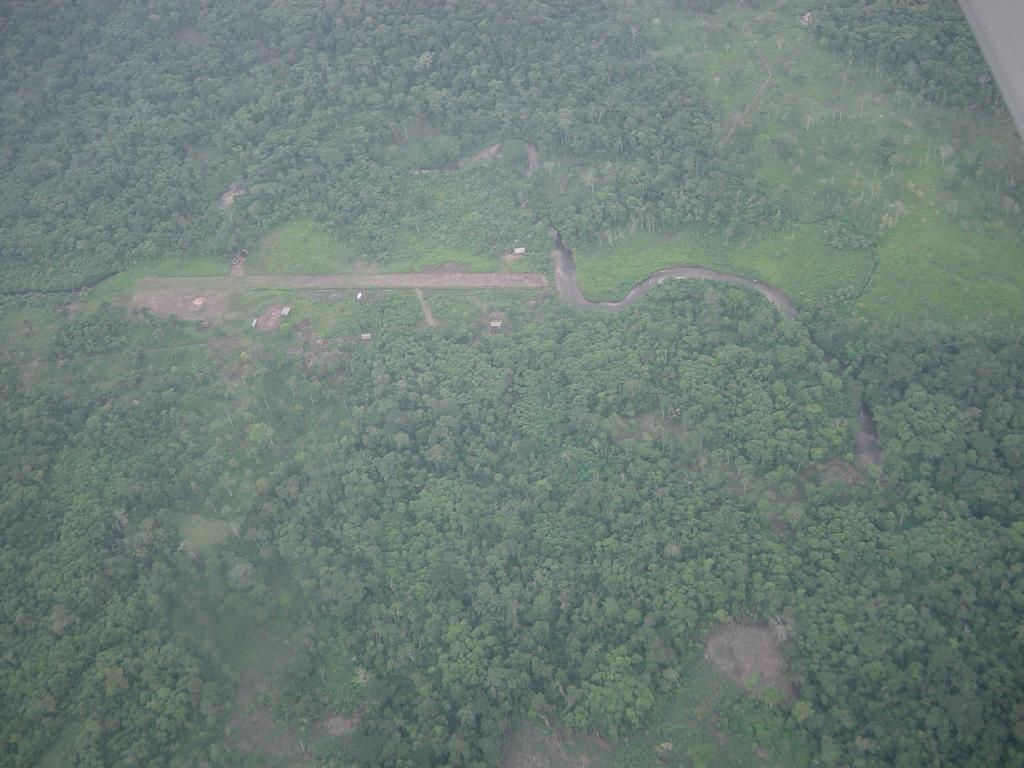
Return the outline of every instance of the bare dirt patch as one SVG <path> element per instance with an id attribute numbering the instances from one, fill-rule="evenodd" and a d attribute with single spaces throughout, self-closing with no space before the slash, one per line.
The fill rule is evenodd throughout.
<path id="1" fill-rule="evenodd" d="M 236 182 L 232 182 L 219 199 L 219 206 L 222 210 L 231 207 L 234 203 L 236 198 L 246 194 L 247 190 L 242 186 Z"/>
<path id="2" fill-rule="evenodd" d="M 361 714 L 357 714 L 350 716 L 346 716 L 335 714 L 327 714 L 322 722 L 325 729 L 330 736 L 343 738 L 349 736 L 356 729 L 363 719 Z"/>
<path id="3" fill-rule="evenodd" d="M 468 158 L 464 158 L 458 162 L 458 168 L 461 169 L 488 159 L 492 159 L 500 156 L 502 147 L 502 143 L 496 143 L 481 150 Z"/>
<path id="4" fill-rule="evenodd" d="M 191 26 L 187 26 L 177 30 L 174 34 L 174 40 L 179 43 L 193 45 L 201 45 L 207 42 L 207 37 L 195 27 Z"/>
<path id="5" fill-rule="evenodd" d="M 261 314 L 257 320 L 256 329 L 264 331 L 271 331 L 275 330 L 280 326 L 283 317 L 282 311 L 286 305 L 275 304 L 270 306 Z"/>
<path id="6" fill-rule="evenodd" d="M 511 730 L 504 745 L 500 764 L 501 768 L 587 768 L 593 761 L 587 753 L 593 754 L 609 747 L 598 738 L 557 730 L 549 732 L 525 721 Z"/>
<path id="7" fill-rule="evenodd" d="M 438 173 L 452 173 L 462 170 L 485 160 L 501 157 L 502 143 L 497 143 L 487 147 L 472 155 L 461 159 L 442 168 L 418 168 L 410 170 L 409 173 L 416 175 Z"/>
<path id="8" fill-rule="evenodd" d="M 163 317 L 175 316 L 180 319 L 213 320 L 224 314 L 226 294 L 222 291 L 214 290 L 183 290 L 170 287 L 166 288 L 139 288 L 132 296 L 130 304 L 133 308 L 147 308 L 155 315 Z"/>
<path id="9" fill-rule="evenodd" d="M 786 633 L 780 628 L 758 625 L 738 624 L 722 629 L 708 639 L 705 655 L 718 669 L 749 691 L 762 696 L 769 687 L 781 691 L 788 701 L 795 700 L 795 691 L 786 678 L 780 645 Z"/>

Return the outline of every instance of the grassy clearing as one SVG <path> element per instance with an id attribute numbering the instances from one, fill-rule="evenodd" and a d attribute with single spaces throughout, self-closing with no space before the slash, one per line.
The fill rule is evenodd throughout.
<path id="1" fill-rule="evenodd" d="M 669 265 L 705 266 L 757 278 L 781 287 L 800 305 L 828 299 L 843 291 L 858 291 L 864 284 L 872 270 L 872 259 L 867 252 L 831 248 L 825 241 L 820 227 L 798 223 L 779 231 L 763 233 L 738 242 L 724 242 L 720 235 L 708 229 L 694 228 L 669 237 L 638 235 L 615 245 L 585 250 L 574 254 L 581 288 L 591 300 L 619 300 L 632 285 L 649 274 Z M 833 256 L 833 267 L 828 271 L 811 268 L 824 252 Z"/>
<path id="2" fill-rule="evenodd" d="M 580 735 L 524 723 L 516 728 L 506 743 L 502 764 L 510 766 L 547 766 L 551 768 L 660 768 L 667 766 L 682 768 L 746 768 L 752 765 L 783 768 L 797 768 L 811 765 L 813 749 L 786 714 L 745 696 L 739 687 L 706 661 L 695 662 L 690 674 L 674 695 L 661 702 L 646 729 L 617 742 L 606 742 Z"/>
<path id="3" fill-rule="evenodd" d="M 288 223 L 274 230 L 264 238 L 254 252 L 249 255 L 245 265 L 246 274 L 259 275 L 288 274 L 337 274 L 357 271 L 359 261 L 354 249 L 336 238 L 327 227 L 308 220 L 301 220 Z"/>
<path id="4" fill-rule="evenodd" d="M 183 540 L 187 540 L 199 552 L 207 554 L 231 535 L 230 521 L 212 518 L 194 514 L 187 514 L 180 517 L 178 521 L 178 529 Z"/>
<path id="5" fill-rule="evenodd" d="M 699 661 L 673 698 L 662 704 L 646 730 L 598 755 L 593 764 L 596 768 L 654 768 L 662 766 L 707 766 L 744 768 L 751 765 L 794 768 L 811 764 L 812 748 L 785 714 L 744 696 L 738 687 L 706 662 Z"/>
<path id="6" fill-rule="evenodd" d="M 538 301 L 534 295 L 520 291 L 505 291 L 495 290 L 461 291 L 442 291 L 428 292 L 427 297 L 440 329 L 465 329 L 471 331 L 478 329 L 484 330 L 491 313 L 504 313 Z"/>
<path id="7" fill-rule="evenodd" d="M 724 268 L 773 282 L 803 304 L 815 301 L 839 303 L 846 312 L 880 324 L 914 321 L 924 317 L 947 322 L 1024 319 L 1024 216 L 1004 195 L 1008 175 L 1022 163 L 1022 145 L 1007 118 L 934 107 L 898 90 L 875 69 L 832 57 L 796 20 L 806 7 L 782 0 L 759 10 L 732 3 L 694 23 L 666 11 L 658 18 L 659 55 L 686 56 L 723 116 L 722 136 L 733 117 L 747 108 L 771 67 L 772 79 L 763 98 L 731 140 L 737 149 L 748 147 L 756 160 L 755 174 L 792 219 L 782 233 L 758 233 L 745 239 L 726 239 L 721 232 L 681 232 L 677 239 L 652 246 L 652 237 L 621 237 L 613 246 L 577 252 L 582 288 L 594 299 L 618 298 L 635 282 L 658 268 L 686 262 Z M 862 296 L 857 294 L 872 274 L 872 248 L 857 250 L 824 242 L 828 218 L 846 221 L 859 236 L 875 241 L 878 267 Z"/>
<path id="8" fill-rule="evenodd" d="M 87 291 L 82 298 L 87 309 L 95 308 L 105 301 L 114 302 L 131 293 L 137 279 L 144 277 L 222 277 L 229 274 L 230 264 L 226 261 L 215 260 L 204 257 L 172 257 L 134 266 L 115 275 Z"/>
<path id="9" fill-rule="evenodd" d="M 44 302 L 37 302 L 30 304 L 9 302 L 0 313 L 0 365 L 26 365 L 46 355 L 52 347 L 60 316 L 66 313 L 60 301 Z"/>
<path id="10" fill-rule="evenodd" d="M 961 319 L 980 326 L 1004 324 L 1008 316 L 1019 319 L 1024 313 L 1024 251 L 1018 239 L 1007 229 L 975 232 L 971 237 L 962 237 L 963 231 L 959 225 L 946 219 L 927 221 L 913 219 L 903 222 L 881 247 L 879 269 L 857 308 L 869 320 L 890 323 L 904 318 L 946 320 Z M 916 317 L 910 315 L 916 309 Z"/>

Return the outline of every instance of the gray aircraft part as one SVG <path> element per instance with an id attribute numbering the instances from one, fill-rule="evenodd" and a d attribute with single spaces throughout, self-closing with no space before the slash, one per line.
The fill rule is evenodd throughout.
<path id="1" fill-rule="evenodd" d="M 1024 43 L 1024 0 L 960 0 L 961 5 L 1017 127 L 1019 134 L 1024 138 Z"/>

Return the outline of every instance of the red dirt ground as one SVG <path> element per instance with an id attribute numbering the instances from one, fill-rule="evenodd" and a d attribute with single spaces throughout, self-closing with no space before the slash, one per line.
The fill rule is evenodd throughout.
<path id="1" fill-rule="evenodd" d="M 219 197 L 219 208 L 225 209 L 233 205 L 236 198 L 246 194 L 247 190 L 236 182 L 232 182 L 224 193 Z"/>
<path id="2" fill-rule="evenodd" d="M 275 304 L 267 308 L 258 318 L 256 328 L 263 331 L 269 331 L 276 330 L 280 325 L 282 321 L 282 316 L 281 312 L 285 305 Z"/>

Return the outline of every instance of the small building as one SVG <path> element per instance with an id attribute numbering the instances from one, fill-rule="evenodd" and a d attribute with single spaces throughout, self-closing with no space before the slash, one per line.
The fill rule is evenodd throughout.
<path id="1" fill-rule="evenodd" d="M 254 318 L 251 322 L 250 328 L 254 328 L 258 325 L 259 318 Z"/>
<path id="2" fill-rule="evenodd" d="M 492 333 L 498 333 L 502 326 L 502 320 L 491 320 L 489 324 Z"/>
<path id="3" fill-rule="evenodd" d="M 280 314 L 282 317 L 286 317 L 290 315 L 291 310 L 291 306 L 285 306 L 281 308 Z"/>
<path id="4" fill-rule="evenodd" d="M 513 248 L 513 254 L 517 256 L 525 255 L 526 251 L 526 248 L 521 246 Z"/>
<path id="5" fill-rule="evenodd" d="M 372 339 L 372 333 L 361 333 L 360 338 L 363 341 L 371 341 Z"/>
<path id="6" fill-rule="evenodd" d="M 363 295 L 363 294 L 361 291 L 356 293 L 356 299 L 357 301 L 362 299 Z"/>

